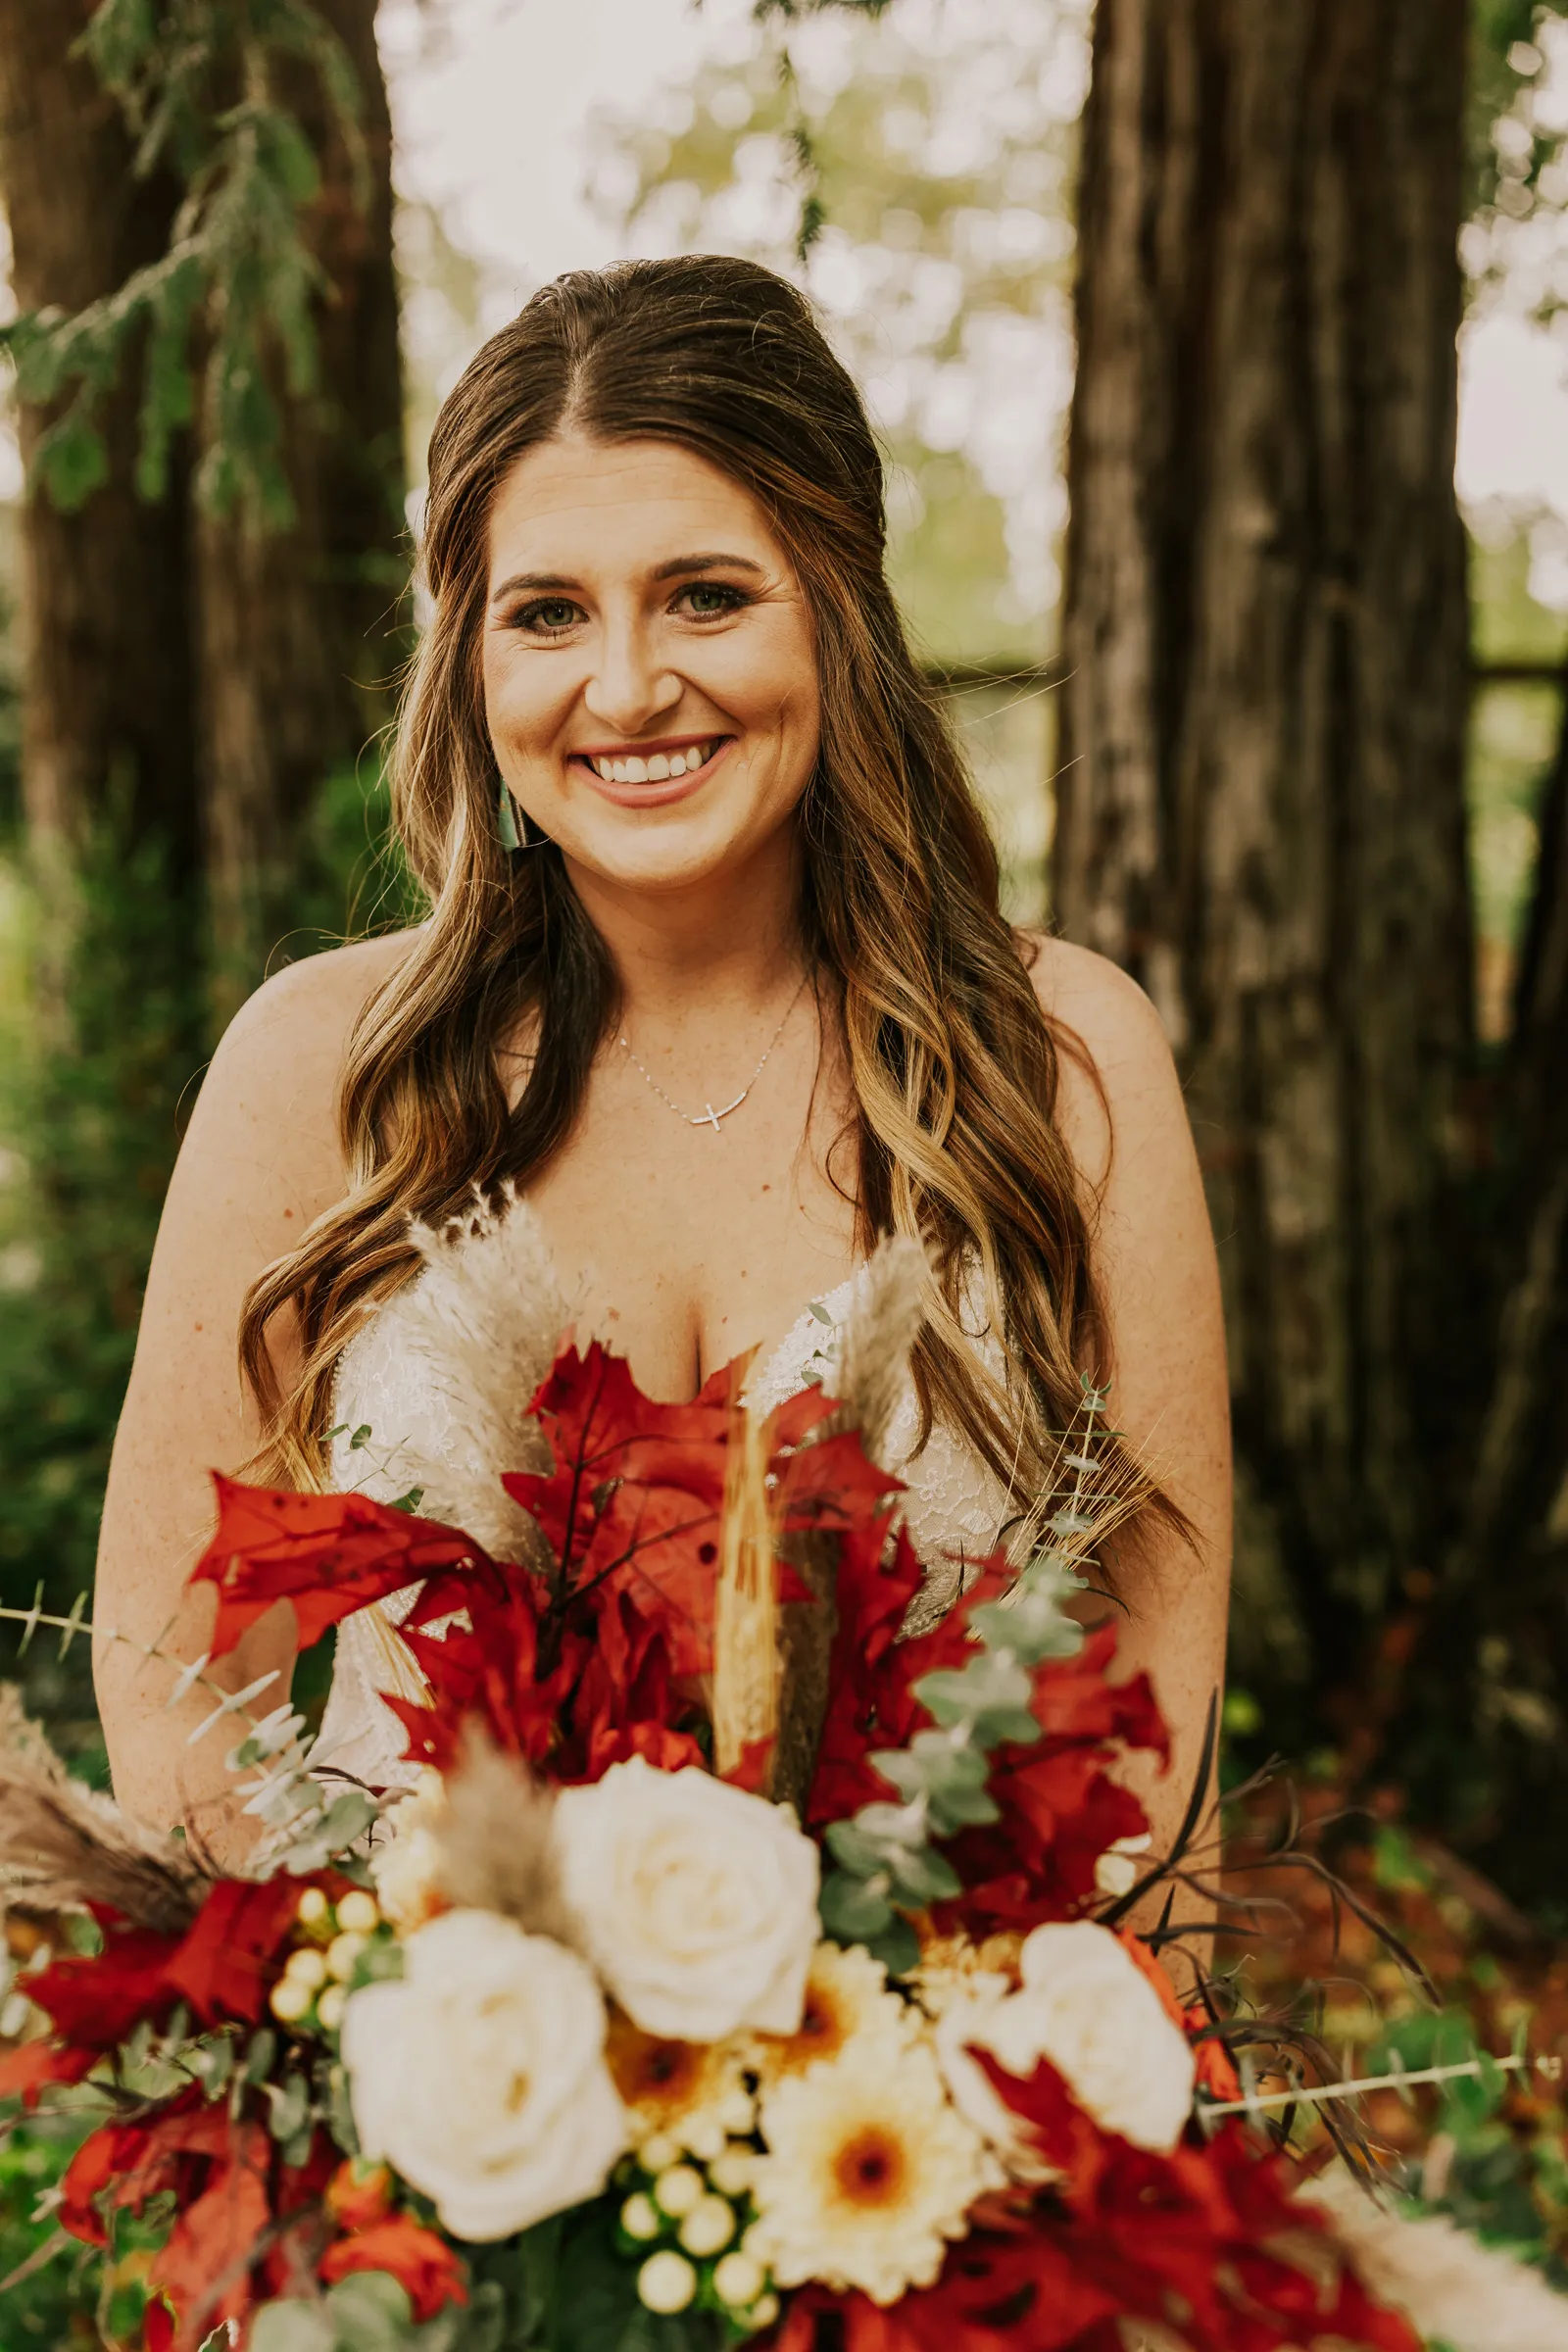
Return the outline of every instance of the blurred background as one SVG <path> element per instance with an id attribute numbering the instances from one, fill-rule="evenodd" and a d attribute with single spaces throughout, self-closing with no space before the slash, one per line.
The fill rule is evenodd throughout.
<path id="1" fill-rule="evenodd" d="M 546 277 L 628 253 L 747 252 L 808 285 L 868 400 L 887 451 L 895 576 L 920 654 L 951 697 L 1004 855 L 1009 910 L 1114 955 L 1152 994 L 1179 1058 L 1206 1173 L 1227 1286 L 1242 1495 L 1225 1767 L 1233 1783 L 1282 1748 L 1319 1818 L 1357 1807 L 1356 1868 L 1439 1952 L 1453 1998 L 1506 2028 L 1517 2007 L 1568 1995 L 1568 12 L 1531 0 L 1297 0 L 1232 12 L 1152 0 L 0 0 L 0 153 L 11 391 L 0 454 L 0 1600 L 64 1608 L 89 1585 L 101 1490 L 163 1188 L 206 1058 L 228 1014 L 269 969 L 414 911 L 387 836 L 379 746 L 418 613 L 408 583 L 429 423 L 467 356 Z M 104 1772 L 83 1648 L 0 1635 L 0 1661 L 89 1776 Z M 1564 2228 L 1568 2168 L 1507 2170 L 1517 2234 Z"/>

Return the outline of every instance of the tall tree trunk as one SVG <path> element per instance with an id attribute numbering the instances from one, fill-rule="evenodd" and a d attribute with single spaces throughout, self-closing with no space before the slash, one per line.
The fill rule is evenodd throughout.
<path id="1" fill-rule="evenodd" d="M 111 478 L 75 513 L 64 513 L 31 486 L 24 495 L 21 536 L 20 622 L 23 634 L 23 775 L 25 811 L 38 845 L 74 853 L 117 803 L 134 839 L 161 833 L 176 878 L 192 877 L 199 860 L 188 519 L 181 481 L 158 509 L 138 502 L 132 484 L 139 385 L 133 364 L 100 411 L 111 464 Z M 24 311 L 52 305 L 74 311 L 118 288 L 132 270 L 164 253 L 179 190 L 166 177 L 132 180 L 130 144 L 118 106 L 73 47 L 92 10 L 91 0 L 0 0 L 0 194 L 10 223 L 15 295 Z M 28 462 L 51 416 L 26 406 L 19 417 L 23 456 Z"/>
<path id="2" fill-rule="evenodd" d="M 389 689 L 400 659 L 403 514 L 402 392 L 392 243 L 391 135 L 387 99 L 374 37 L 374 0 L 317 0 L 353 59 L 363 94 L 371 186 L 368 211 L 354 203 L 352 161 L 314 74 L 302 65 L 285 91 L 317 150 L 322 177 L 309 231 L 330 290 L 316 312 L 320 355 L 318 391 L 303 401 L 285 401 L 282 458 L 297 513 L 293 528 L 267 535 L 237 516 L 199 515 L 197 523 L 203 760 L 207 778 L 208 860 L 220 999 L 232 1000 L 254 984 L 278 936 L 313 912 L 302 901 L 303 832 L 323 780 L 356 766 L 389 712 Z"/>
<path id="3" fill-rule="evenodd" d="M 1243 1490 L 1240 1647 L 1262 1633 L 1263 1593 L 1289 1593 L 1320 1674 L 1400 1587 L 1421 1590 L 1443 1541 L 1454 1430 L 1475 1396 L 1477 1292 L 1456 1208 L 1466 1170 L 1465 1084 L 1472 1057 L 1472 959 L 1462 782 L 1468 647 L 1463 554 L 1453 490 L 1466 5 L 1457 0 L 1099 0 L 1081 208 L 1080 362 L 1073 415 L 1056 908 L 1068 934 L 1123 961 L 1150 989 L 1177 1049 L 1208 1180 L 1225 1276 Z"/>

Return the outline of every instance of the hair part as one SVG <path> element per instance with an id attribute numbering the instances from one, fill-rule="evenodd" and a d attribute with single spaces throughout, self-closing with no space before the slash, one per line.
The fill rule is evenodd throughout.
<path id="1" fill-rule="evenodd" d="M 366 1312 L 419 1268 L 410 1221 L 439 1222 L 474 1191 L 526 1186 L 569 1135 L 618 1005 L 615 970 L 553 846 L 514 857 L 499 838 L 500 776 L 486 723 L 481 663 L 491 509 L 500 486 L 524 453 L 568 429 L 602 443 L 662 438 L 706 459 L 757 498 L 797 572 L 814 630 L 823 744 L 801 808 L 803 939 L 826 1016 L 839 1022 L 856 1106 L 849 1143 L 860 1254 L 889 1233 L 918 1240 L 929 1263 L 925 1320 L 912 1358 L 925 1427 L 940 1414 L 1032 1512 L 1083 1401 L 1081 1375 L 1100 1385 L 1109 1372 L 1081 1180 L 1055 1123 L 1061 1053 L 1088 1057 L 1042 1013 L 1019 941 L 1000 911 L 998 858 L 938 696 L 917 669 L 886 578 L 882 462 L 858 392 L 798 290 L 758 265 L 725 257 L 685 257 L 569 273 L 544 288 L 475 357 L 443 406 L 432 436 L 421 555 L 434 614 L 412 665 L 398 726 L 392 775 L 395 824 L 430 909 L 404 961 L 362 1012 L 350 1042 L 338 1114 L 351 1190 L 251 1290 L 241 1321 L 241 1366 L 264 1411 L 272 1468 L 301 1485 L 320 1484 L 337 1356 Z M 267 1342 L 268 1325 L 291 1309 L 304 1359 L 284 1395 Z M 965 1334 L 977 1307 L 1005 1346 L 1007 1382 L 991 1378 Z M 532 1065 L 519 1101 L 510 1107 L 498 1056 L 528 1025 Z M 1137 1474 L 1118 1439 L 1101 1436 L 1116 1479 Z"/>

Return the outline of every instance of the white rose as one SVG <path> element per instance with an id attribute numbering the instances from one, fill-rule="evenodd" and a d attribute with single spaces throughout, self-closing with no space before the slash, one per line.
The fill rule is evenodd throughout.
<path id="1" fill-rule="evenodd" d="M 1009 2074 L 1026 2080 L 1045 2059 L 1057 2069 L 1074 2098 L 1102 2128 L 1151 2151 L 1168 2153 L 1175 2147 L 1191 2111 L 1196 2074 L 1193 2050 L 1152 1984 L 1115 1936 L 1091 1922 L 1043 1925 L 1026 1937 L 1020 1956 L 1021 1987 L 1004 1997 L 963 2003 L 944 2018 L 937 2033 L 939 2054 L 954 2103 L 998 2150 L 1010 2169 L 1030 2177 L 1025 2127 L 1011 2114 L 967 2050 L 983 2048 Z"/>
<path id="2" fill-rule="evenodd" d="M 444 2227 L 470 2242 L 501 2238 L 599 2192 L 626 2143 L 626 2119 L 605 2062 L 606 2013 L 602 1994 L 587 1965 L 565 1948 L 486 1911 L 454 1910 L 417 1929 L 404 1943 L 405 1977 L 365 1986 L 351 1997 L 344 2013 L 341 2046 L 361 2146 L 368 2158 L 388 2160 L 405 2179 L 433 2199 Z"/>
<path id="3" fill-rule="evenodd" d="M 564 1895 L 605 1984 L 638 2028 L 658 2036 L 710 2043 L 745 2027 L 786 2035 L 800 2029 L 808 1969 L 818 1937 L 819 1853 L 789 1811 L 725 1784 L 696 1766 L 665 1774 L 639 1758 L 612 1767 L 597 1784 L 564 1788 L 556 1798 L 555 1829 Z"/>
<path id="4" fill-rule="evenodd" d="M 988 1977 L 977 1991 L 956 1998 L 933 2027 L 933 2040 L 938 2061 L 952 2104 L 998 2157 L 1007 2175 L 1020 2181 L 1038 2183 L 1056 2178 L 1055 2172 L 1039 2157 L 1029 2124 L 1009 2109 L 973 2054 L 974 2047 L 991 2048 L 991 2026 L 1004 1999 L 1018 1997 L 1008 1993 L 1005 1980 Z"/>

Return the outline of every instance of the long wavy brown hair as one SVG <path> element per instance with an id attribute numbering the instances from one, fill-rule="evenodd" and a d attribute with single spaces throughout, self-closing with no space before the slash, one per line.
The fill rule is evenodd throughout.
<path id="1" fill-rule="evenodd" d="M 338 1111 L 351 1191 L 253 1285 L 241 1319 L 241 1365 L 265 1416 L 272 1470 L 307 1486 L 321 1482 L 336 1358 L 365 1312 L 415 1272 L 410 1218 L 436 1221 L 509 1178 L 522 1190 L 572 1131 L 597 1054 L 618 1017 L 615 970 L 554 847 L 512 854 L 497 821 L 502 788 L 486 723 L 480 662 L 492 500 L 521 455 L 566 429 L 606 443 L 657 437 L 706 458 L 758 499 L 798 573 L 814 630 L 823 746 L 801 807 L 804 945 L 840 1036 L 857 1107 L 848 1141 L 860 1250 L 890 1231 L 921 1239 L 934 1272 L 914 1367 L 922 1407 L 963 1436 L 1029 1512 L 1083 1411 L 1082 1375 L 1101 1382 L 1108 1371 L 1084 1189 L 1054 1122 L 1061 1054 L 1081 1051 L 1041 1012 L 1022 945 L 1000 911 L 998 858 L 939 699 L 914 662 L 886 577 L 882 462 L 858 393 L 799 291 L 739 258 L 688 257 L 567 274 L 542 289 L 475 357 L 441 409 L 431 441 L 421 562 L 433 612 L 407 682 L 393 760 L 394 821 L 430 908 L 403 962 L 362 1012 L 350 1042 Z M 303 1367 L 285 1395 L 266 1336 L 285 1306 L 295 1314 Z M 1007 1379 L 993 1379 L 965 1335 L 978 1307 L 1004 1341 Z M 525 1028 L 534 1042 L 530 1077 L 512 1107 L 498 1056 Z M 1102 1439 L 1129 1488 L 1143 1483 L 1115 1441 Z"/>

